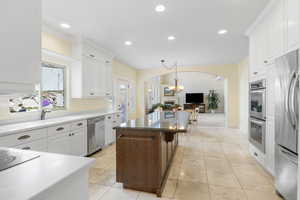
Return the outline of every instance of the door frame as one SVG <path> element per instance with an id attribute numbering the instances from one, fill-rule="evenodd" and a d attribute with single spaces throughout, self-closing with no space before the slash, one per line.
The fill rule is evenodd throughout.
<path id="1" fill-rule="evenodd" d="M 130 91 L 133 86 L 136 88 L 136 81 L 129 79 L 125 77 L 119 76 L 115 76 L 113 79 L 113 94 L 114 98 L 113 103 L 113 108 L 116 110 L 118 110 L 117 105 L 117 99 L 118 91 L 117 84 L 118 86 L 118 81 L 124 81 L 128 83 L 129 89 L 128 87 L 127 98 L 127 107 L 126 120 L 128 120 L 130 114 L 136 112 L 136 90 L 135 88 L 134 94 L 135 97 L 134 102 L 130 102 L 131 100 L 131 91 Z M 134 110 L 130 109 L 132 104 L 134 105 Z"/>

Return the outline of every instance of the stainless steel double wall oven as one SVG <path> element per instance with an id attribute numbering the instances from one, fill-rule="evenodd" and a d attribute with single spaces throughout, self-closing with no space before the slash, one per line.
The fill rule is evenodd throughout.
<path id="1" fill-rule="evenodd" d="M 249 106 L 250 119 L 249 120 L 249 139 L 251 143 L 264 153 L 265 153 L 265 149 L 266 127 L 266 80 L 260 80 L 258 81 L 252 82 L 250 83 Z"/>

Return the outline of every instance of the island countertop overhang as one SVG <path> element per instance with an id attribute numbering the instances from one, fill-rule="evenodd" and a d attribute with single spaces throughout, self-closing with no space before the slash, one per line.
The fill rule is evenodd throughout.
<path id="1" fill-rule="evenodd" d="M 115 127 L 115 129 L 128 129 L 141 130 L 145 130 L 161 132 L 187 132 L 187 130 L 189 122 L 190 113 L 189 112 L 181 111 L 173 112 L 169 111 L 166 111 L 162 112 L 155 112 L 144 116 L 144 117 L 136 119 L 137 120 L 130 120 L 125 123 L 123 123 L 119 126 Z"/>

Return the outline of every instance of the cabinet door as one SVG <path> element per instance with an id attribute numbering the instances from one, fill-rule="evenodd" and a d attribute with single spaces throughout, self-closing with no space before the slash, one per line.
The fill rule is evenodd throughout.
<path id="1" fill-rule="evenodd" d="M 84 56 L 83 59 L 83 95 L 86 97 L 96 97 L 97 95 L 97 78 L 99 78 L 97 75 L 98 71 L 97 70 L 97 63 L 96 59 L 91 58 Z"/>
<path id="2" fill-rule="evenodd" d="M 97 61 L 98 62 L 97 67 L 97 94 L 100 96 L 106 96 L 106 90 L 107 78 L 111 78 L 112 77 L 107 77 L 107 64 L 105 59 L 102 58 Z"/>
<path id="3" fill-rule="evenodd" d="M 107 115 L 105 119 L 105 145 L 111 144 L 113 141 L 113 134 L 112 127 L 113 119 L 112 115 Z"/>
<path id="4" fill-rule="evenodd" d="M 250 80 L 255 76 L 258 74 L 258 56 L 259 54 L 257 50 L 258 48 L 258 34 L 257 30 L 254 30 L 250 37 L 250 48 L 249 52 L 250 54 L 249 59 L 250 57 L 249 64 L 249 78 Z"/>
<path id="5" fill-rule="evenodd" d="M 271 58 L 277 57 L 282 55 L 284 48 L 284 32 L 285 28 L 284 17 L 284 0 L 278 0 L 278 1 L 274 7 L 271 11 L 270 18 L 270 44 L 270 55 L 273 57 Z"/>
<path id="6" fill-rule="evenodd" d="M 5 0 L 1 1 L 0 14 L 1 33 L 0 34 L 0 50 L 1 54 L 0 65 L 0 82 L 13 83 L 21 84 L 15 89 L 19 90 L 22 86 L 22 84 L 28 84 L 33 85 L 39 83 L 40 79 L 41 57 L 41 1 L 39 0 L 22 1 L 16 0 Z"/>
<path id="7" fill-rule="evenodd" d="M 286 10 L 287 36 L 287 46 L 288 50 L 292 50 L 298 47 L 299 47 L 299 41 L 300 33 L 299 29 L 300 23 L 300 4 L 299 0 L 286 0 Z"/>
<path id="8" fill-rule="evenodd" d="M 66 154 L 70 154 L 70 138 L 69 134 L 71 133 L 65 133 L 61 135 L 56 137 L 48 138 L 48 152 L 53 153 Z"/>
<path id="9" fill-rule="evenodd" d="M 106 92 L 105 95 L 108 96 L 112 96 L 113 94 L 113 85 L 112 70 L 112 65 L 111 61 L 107 60 L 105 62 L 105 66 L 106 72 L 105 79 L 106 83 L 105 88 Z"/>
<path id="10" fill-rule="evenodd" d="M 87 153 L 87 141 L 86 137 L 87 137 L 86 133 L 84 129 L 81 129 L 71 132 L 70 143 L 70 153 L 71 155 L 80 156 L 85 156 Z"/>

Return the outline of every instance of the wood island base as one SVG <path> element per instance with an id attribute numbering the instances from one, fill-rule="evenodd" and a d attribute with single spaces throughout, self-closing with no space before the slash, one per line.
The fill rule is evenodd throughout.
<path id="1" fill-rule="evenodd" d="M 167 132 L 145 129 L 117 129 L 117 136 L 116 152 L 117 156 L 116 165 L 116 174 L 117 182 L 123 183 L 124 188 L 147 192 L 156 193 L 158 197 L 161 197 L 168 175 L 171 164 L 178 145 L 178 132 Z"/>

